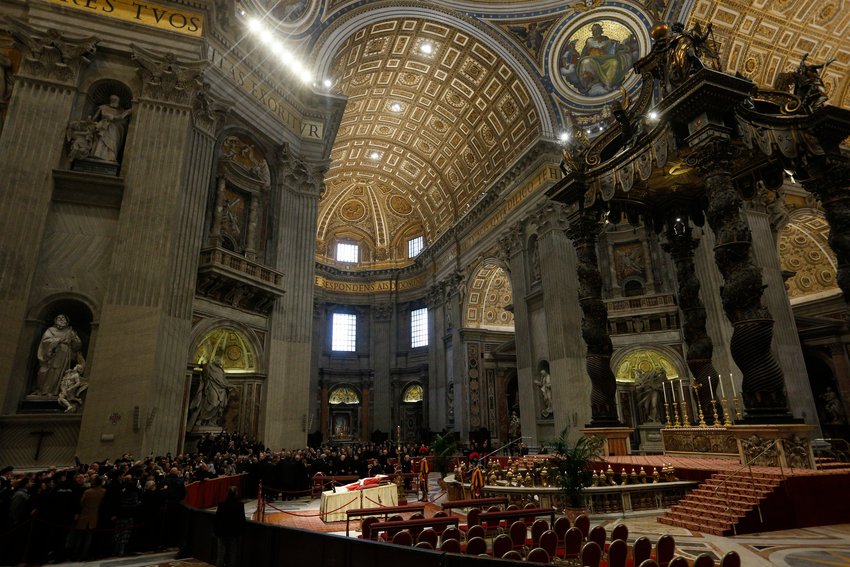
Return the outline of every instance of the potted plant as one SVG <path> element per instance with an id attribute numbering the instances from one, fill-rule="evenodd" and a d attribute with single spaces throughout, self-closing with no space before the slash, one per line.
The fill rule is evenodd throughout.
<path id="1" fill-rule="evenodd" d="M 552 444 L 553 450 L 552 464 L 556 470 L 557 481 L 561 489 L 565 506 L 573 509 L 575 515 L 585 511 L 584 488 L 591 485 L 593 476 L 592 464 L 601 459 L 604 440 L 602 436 L 579 436 L 573 444 L 569 440 L 569 431 L 566 427 Z M 565 508 L 565 513 L 569 514 L 569 510 Z"/>
<path id="2" fill-rule="evenodd" d="M 448 433 L 444 435 L 436 434 L 429 447 L 430 451 L 434 458 L 434 462 L 436 469 L 440 472 L 441 479 L 445 478 L 448 473 L 452 458 L 457 448 L 457 443 L 452 433 Z"/>

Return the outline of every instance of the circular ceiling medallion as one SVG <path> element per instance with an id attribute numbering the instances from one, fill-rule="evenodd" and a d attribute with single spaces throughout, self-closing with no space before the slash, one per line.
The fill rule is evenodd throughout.
<path id="1" fill-rule="evenodd" d="M 227 358 L 235 362 L 242 358 L 242 351 L 237 345 L 232 345 L 227 348 L 226 353 Z"/>
<path id="2" fill-rule="evenodd" d="M 400 83 L 406 86 L 414 86 L 418 84 L 420 80 L 420 76 L 414 73 L 407 72 L 399 75 L 398 80 Z"/>
<path id="3" fill-rule="evenodd" d="M 346 220 L 352 222 L 356 222 L 362 220 L 366 214 L 366 210 L 364 206 L 360 201 L 352 199 L 343 204 L 340 211 L 341 216 Z"/>
<path id="4" fill-rule="evenodd" d="M 555 47 L 552 51 L 553 59 L 550 63 L 553 82 L 561 93 L 581 102 L 594 103 L 612 99 L 622 86 L 628 88 L 638 80 L 632 69 L 633 65 L 649 48 L 648 30 L 642 25 L 636 15 L 628 12 L 610 11 L 603 14 L 597 13 L 578 18 L 564 28 L 555 43 Z"/>
<path id="5" fill-rule="evenodd" d="M 465 102 L 462 97 L 455 92 L 451 90 L 447 90 L 445 95 L 445 99 L 448 104 L 455 108 L 461 108 L 465 106 Z"/>
<path id="6" fill-rule="evenodd" d="M 431 127 L 435 130 L 440 133 L 445 133 L 447 129 L 445 122 L 441 119 L 437 118 L 432 118 L 430 122 Z"/>
<path id="7" fill-rule="evenodd" d="M 409 202 L 400 196 L 396 195 L 392 195 L 389 200 L 389 206 L 392 211 L 399 215 L 406 216 L 412 212 L 412 207 Z"/>

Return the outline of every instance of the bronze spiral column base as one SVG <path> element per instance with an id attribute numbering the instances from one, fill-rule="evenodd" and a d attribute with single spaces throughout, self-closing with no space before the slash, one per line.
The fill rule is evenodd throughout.
<path id="1" fill-rule="evenodd" d="M 610 366 L 610 356 L 602 355 L 595 355 L 588 353 L 586 357 L 586 367 L 591 380 L 592 387 L 591 392 L 591 402 L 592 418 L 587 427 L 618 427 L 623 425 L 618 418 L 616 404 L 616 380 Z"/>
<path id="2" fill-rule="evenodd" d="M 785 423 L 795 421 L 787 406 L 787 396 L 782 371 L 771 349 L 774 320 L 745 320 L 733 323 L 733 335 L 731 340 L 730 349 L 733 358 L 743 373 L 742 398 L 745 410 L 744 423 Z"/>
<path id="3" fill-rule="evenodd" d="M 711 393 L 711 388 L 714 390 L 716 399 L 720 398 L 718 377 L 718 373 L 715 369 L 711 360 L 701 359 L 691 359 L 689 356 L 687 363 L 697 385 L 699 385 L 698 392 L 698 398 L 699 404 L 702 409 L 705 421 L 709 424 L 719 426 L 723 424 L 724 416 L 724 411 L 721 403 L 717 405 L 718 419 L 718 423 L 714 423 L 713 409 L 711 403 L 712 398 Z M 711 387 L 709 387 L 709 377 L 711 377 Z"/>

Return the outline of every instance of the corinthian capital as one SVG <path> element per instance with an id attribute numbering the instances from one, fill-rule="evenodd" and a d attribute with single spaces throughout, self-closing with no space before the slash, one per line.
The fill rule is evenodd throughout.
<path id="1" fill-rule="evenodd" d="M 96 45 L 100 40 L 92 36 L 75 38 L 65 35 L 54 29 L 39 30 L 16 18 L 8 18 L 10 32 L 22 53 L 21 69 L 20 73 L 35 78 L 53 80 L 69 84 L 76 84 L 80 69 L 89 63 L 96 50 Z"/>
<path id="2" fill-rule="evenodd" d="M 288 143 L 283 143 L 278 150 L 278 162 L 280 178 L 284 185 L 300 192 L 308 192 L 319 197 L 325 192 L 324 177 L 328 167 L 327 163 L 314 164 L 306 162 L 296 155 Z"/>
<path id="3" fill-rule="evenodd" d="M 543 204 L 532 213 L 532 219 L 538 227 L 538 233 L 542 234 L 554 230 L 562 231 L 567 229 L 567 215 L 566 208 L 563 204 L 555 202 L 547 202 Z"/>
<path id="4" fill-rule="evenodd" d="M 138 71 L 142 79 L 142 96 L 150 99 L 187 105 L 191 104 L 197 93 L 203 91 L 202 75 L 207 62 L 203 60 L 191 61 L 178 61 L 174 53 L 159 54 L 131 44 L 133 51 L 132 58 L 139 64 Z"/>

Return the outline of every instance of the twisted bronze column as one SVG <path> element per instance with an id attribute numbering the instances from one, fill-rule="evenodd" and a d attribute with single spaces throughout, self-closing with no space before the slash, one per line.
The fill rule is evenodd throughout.
<path id="1" fill-rule="evenodd" d="M 610 365 L 613 347 L 608 330 L 608 317 L 607 308 L 602 299 L 602 279 L 599 271 L 596 245 L 604 222 L 599 211 L 585 209 L 572 218 L 566 232 L 575 246 L 577 258 L 578 296 L 583 315 L 582 324 L 582 335 L 587 346 L 586 366 L 591 382 L 591 405 L 592 417 L 590 427 L 601 427 L 622 426 L 618 419 L 616 404 L 616 381 Z"/>
<path id="2" fill-rule="evenodd" d="M 768 310 L 762 303 L 763 286 L 761 270 L 755 265 L 752 248 L 752 234 L 742 211 L 742 200 L 732 182 L 731 173 L 735 148 L 728 140 L 715 138 L 697 147 L 696 165 L 704 181 L 708 199 L 707 220 L 716 236 L 715 262 L 724 279 L 721 295 L 724 310 L 733 327 L 730 349 L 732 357 L 743 373 L 742 394 L 746 421 L 768 423 L 791 421 L 792 417 L 789 411 L 783 373 L 771 349 L 774 322 Z"/>
<path id="3" fill-rule="evenodd" d="M 695 272 L 694 251 L 698 245 L 698 240 L 692 236 L 692 230 L 687 222 L 687 218 L 676 218 L 675 220 L 669 219 L 666 223 L 666 232 L 667 242 L 661 246 L 673 259 L 676 270 L 679 306 L 683 314 L 683 334 L 687 349 L 687 364 L 699 387 L 698 398 L 707 422 L 714 422 L 708 378 L 719 374 L 712 364 L 713 344 L 706 330 L 706 310 L 699 296 L 700 284 Z M 721 403 L 718 408 L 718 414 L 721 424 L 723 419 L 723 409 Z M 713 386 L 716 391 L 719 385 L 715 379 Z"/>

